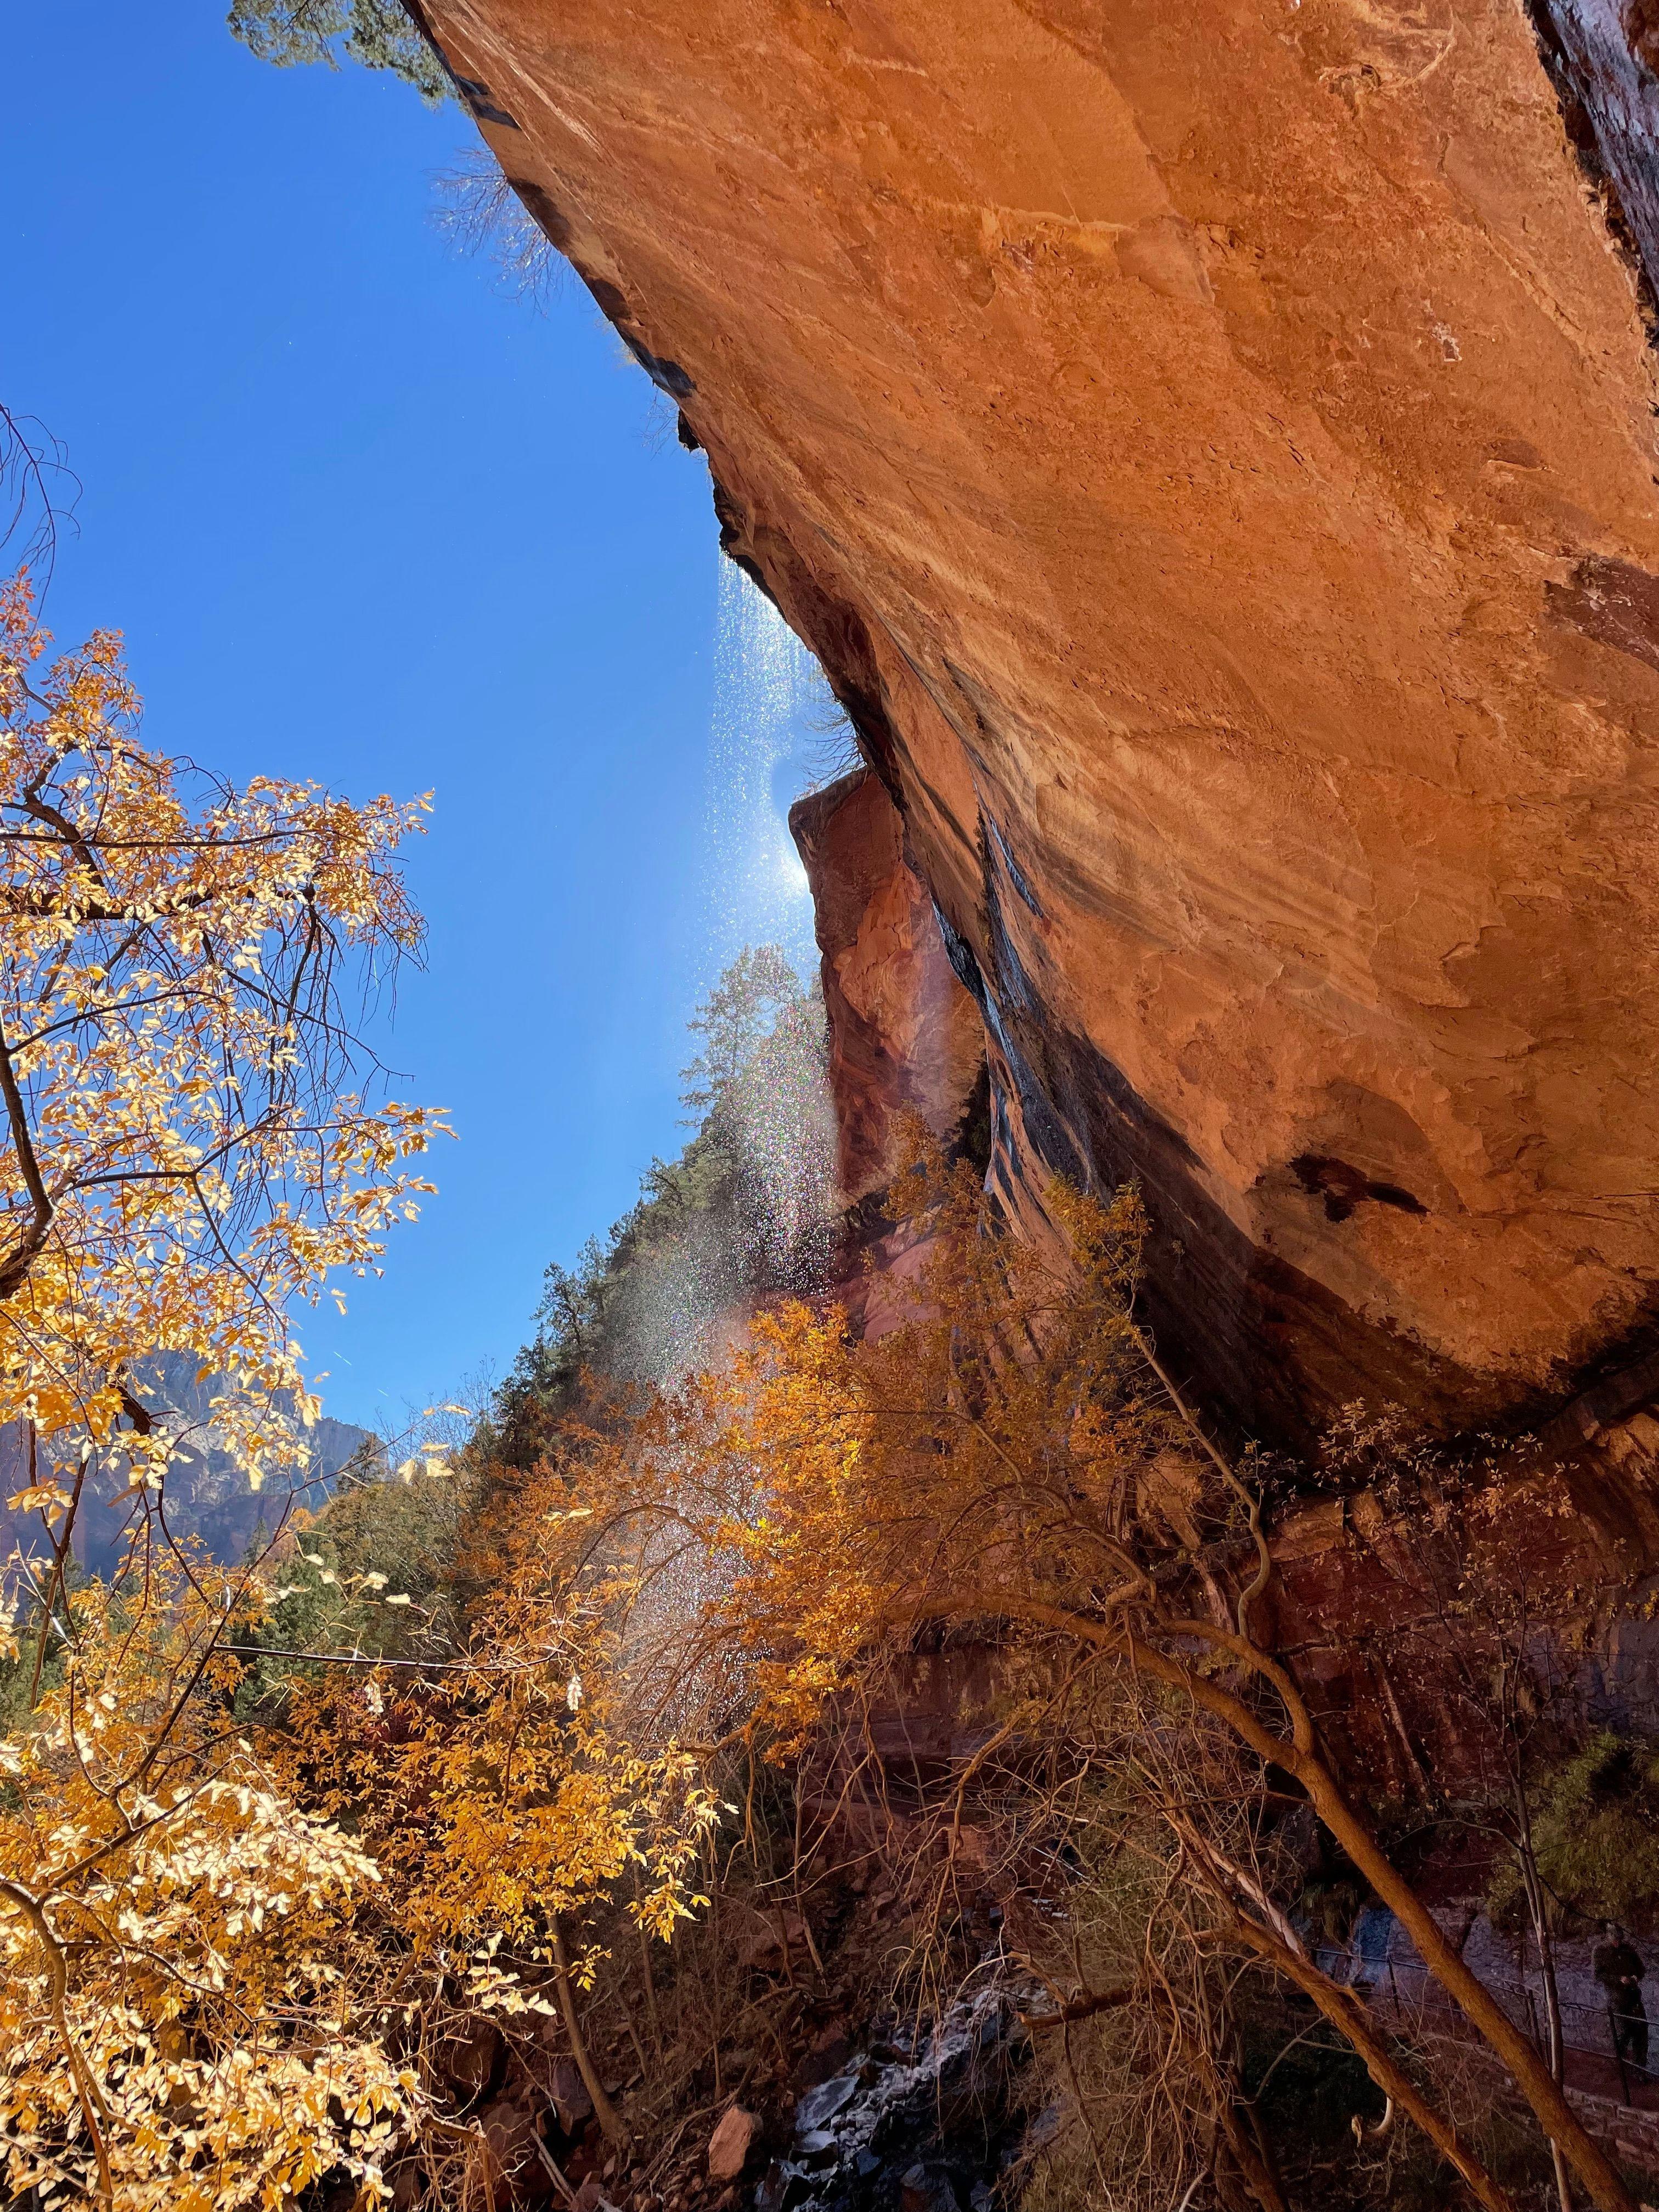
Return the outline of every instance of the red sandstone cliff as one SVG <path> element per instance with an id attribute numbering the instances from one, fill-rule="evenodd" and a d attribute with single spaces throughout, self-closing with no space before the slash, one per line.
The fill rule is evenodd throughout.
<path id="1" fill-rule="evenodd" d="M 973 999 L 952 970 L 932 902 L 905 849 L 902 819 L 878 780 L 866 769 L 796 804 L 789 822 L 811 883 L 830 1037 L 830 1079 L 839 1125 L 839 1188 L 850 1203 L 884 1188 L 894 1173 L 896 1141 L 906 1115 L 917 1115 L 940 1140 L 954 1140 L 962 1132 L 985 1060 L 984 1030 Z"/>
<path id="2" fill-rule="evenodd" d="M 1395 1392 L 1440 1420 L 1558 1407 L 1596 1373 L 1640 1360 L 1659 1296 L 1659 529 L 1653 365 L 1637 258 L 1647 234 L 1644 32 L 1601 0 L 1539 7 L 1544 46 L 1516 0 L 427 0 L 429 24 L 510 179 L 709 457 L 726 539 L 821 658 L 896 811 L 890 831 L 941 915 L 948 956 L 983 1028 L 996 1080 L 997 1173 L 1017 1210 L 1039 1204 L 1043 1169 L 1143 1181 L 1156 1231 L 1152 1289 L 1161 1326 L 1246 1422 L 1293 1430 L 1356 1392 Z M 1610 1419 L 1654 1387 L 1642 1371 L 1598 1401 Z M 881 1149 L 862 1124 L 846 1133 L 855 1182 Z M 842 1060 L 875 1048 L 849 1023 Z"/>

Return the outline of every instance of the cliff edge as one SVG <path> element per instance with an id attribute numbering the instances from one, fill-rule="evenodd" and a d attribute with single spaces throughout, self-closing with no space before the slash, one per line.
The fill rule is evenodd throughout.
<path id="1" fill-rule="evenodd" d="M 1295 1436 L 1355 1395 L 1394 1395 L 1439 1425 L 1548 1417 L 1590 1383 L 1638 1401 L 1659 1300 L 1659 498 L 1643 235 L 1649 70 L 1640 32 L 1590 0 L 1531 16 L 1508 0 L 1146 0 L 1131 9 L 1058 0 L 711 0 L 690 10 L 659 0 L 428 0 L 427 22 L 507 176 L 709 458 L 726 541 L 819 656 L 881 782 L 990 1055 L 995 1176 L 1035 1219 L 1046 1171 L 1142 1182 L 1154 1227 L 1151 1294 L 1159 1329 L 1243 1424 Z"/>

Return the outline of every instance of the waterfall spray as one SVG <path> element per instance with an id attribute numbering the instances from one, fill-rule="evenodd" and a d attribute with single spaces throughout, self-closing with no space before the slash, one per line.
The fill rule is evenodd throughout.
<path id="1" fill-rule="evenodd" d="M 707 782 L 708 985 L 745 945 L 777 943 L 802 976 L 811 973 L 817 957 L 806 877 L 787 827 L 787 806 L 801 787 L 813 741 L 812 723 L 835 707 L 817 664 L 766 598 L 734 562 L 721 560 L 718 591 L 714 701 Z"/>
<path id="2" fill-rule="evenodd" d="M 807 877 L 787 829 L 787 807 L 810 777 L 834 703 L 817 665 L 764 596 L 733 563 L 720 563 L 706 805 L 705 936 L 697 1030 L 705 1048 L 688 1081 L 696 1133 L 677 1162 L 653 1166 L 641 1205 L 629 1218 L 625 1265 L 609 1294 L 611 1369 L 661 1385 L 719 1352 L 758 1301 L 828 1288 L 839 1222 L 835 1121 L 826 1079 L 825 1028 Z"/>

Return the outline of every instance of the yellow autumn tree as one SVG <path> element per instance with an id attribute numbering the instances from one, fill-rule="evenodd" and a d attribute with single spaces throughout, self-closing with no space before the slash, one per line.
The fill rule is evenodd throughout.
<path id="1" fill-rule="evenodd" d="M 431 1110 L 368 1097 L 374 1065 L 353 1033 L 360 993 L 386 987 L 399 959 L 418 951 L 421 928 L 393 856 L 427 803 L 351 804 L 313 785 L 261 777 L 239 789 L 140 743 L 138 707 L 115 634 L 105 632 L 43 667 L 47 643 L 22 575 L 0 591 L 0 1421 L 21 1422 L 51 1461 L 74 1467 L 117 1431 L 139 1477 L 159 1482 L 170 1447 L 135 1395 L 135 1369 L 149 1353 L 178 1350 L 229 1378 L 219 1425 L 257 1484 L 266 1465 L 299 1449 L 294 1430 L 314 1413 L 291 1331 L 295 1301 L 316 1298 L 330 1273 L 371 1267 L 390 1223 L 411 1215 L 424 1183 L 403 1166 L 443 1125 Z M 69 1512 L 71 1498 L 54 1469 L 30 1501 Z"/>
<path id="2" fill-rule="evenodd" d="M 690 1909 L 714 1802 L 690 1758 L 668 1741 L 635 1747 L 610 1690 L 617 1592 L 564 1574 L 545 1518 L 525 1518 L 439 1649 L 366 1678 L 354 1652 L 273 1653 L 285 1591 L 250 1570 L 229 1575 L 171 1538 L 163 1505 L 175 1434 L 144 1407 L 143 1361 L 172 1350 L 226 1377 L 216 1425 L 252 1480 L 302 1451 L 307 1394 L 294 1310 L 376 1263 L 386 1231 L 428 1188 L 407 1165 L 445 1125 L 435 1114 L 380 1097 L 356 1018 L 421 939 L 395 858 L 425 803 L 352 805 L 313 785 L 264 778 L 235 788 L 145 744 L 115 635 L 52 661 L 23 578 L 0 593 L 0 1419 L 27 1440 L 30 1478 L 10 1503 L 40 1514 L 48 1551 L 15 1555 L 4 1600 L 33 1597 L 28 1648 L 0 1621 L 19 1719 L 0 1752 L 0 2173 L 12 2197 L 126 2212 L 289 2205 L 323 2181 L 380 2199 L 387 2161 L 446 2125 L 422 2053 L 434 2020 L 557 2001 L 586 2068 L 573 1992 L 596 1966 L 589 1908 L 619 1901 L 642 1929 L 665 1936 Z M 76 1588 L 69 1569 L 88 1469 L 124 1466 L 139 1514 L 113 1581 Z M 372 1571 L 355 1578 L 355 1602 L 408 1607 Z M 300 1553 L 288 1529 L 268 1556 L 281 1569 Z M 444 2159 L 477 2143 L 450 2124 Z M 617 2120 L 593 2074 L 594 2103 L 611 2128 Z"/>
<path id="3" fill-rule="evenodd" d="M 0 1744 L 0 2179 L 10 2201 L 112 2207 L 112 2212 L 220 2212 L 289 2203 L 320 2177 L 352 2178 L 370 2201 L 381 2193 L 380 2167 L 418 2096 L 414 2076 L 389 2057 L 379 2037 L 374 1958 L 350 1934 L 356 1902 L 378 1877 L 362 1846 L 289 1798 L 226 1703 L 239 1668 L 222 1647 L 263 1602 L 259 1586 L 197 1559 L 162 1558 L 113 1591 L 94 1582 L 71 1598 L 73 1660 L 26 1728 Z"/>
<path id="4" fill-rule="evenodd" d="M 664 1942 L 706 1899 L 698 1889 L 702 1850 L 719 1821 L 719 1805 L 697 1757 L 662 1729 L 642 1729 L 629 1686 L 625 1627 L 635 1580 L 625 1560 L 608 1571 L 569 1539 L 586 1521 L 557 1477 L 543 1474 L 492 1486 L 457 1575 L 476 1592 L 457 1638 L 436 1664 L 365 1682 L 324 1678 L 291 1690 L 281 1753 L 295 1795 L 342 1819 L 374 1855 L 382 1884 L 370 1908 L 402 1953 L 404 1998 L 417 1991 L 429 2027 L 442 2012 L 558 2010 L 602 2127 L 616 2141 L 625 2132 L 586 2045 L 576 1997 L 605 1968 L 605 1940 L 592 1932 L 596 1913 Z"/>
<path id="5" fill-rule="evenodd" d="M 21 575 L 0 590 L 0 1417 L 27 1452 L 28 1478 L 9 1502 L 20 1516 L 38 1509 L 46 1542 L 20 1544 L 0 1581 L 0 1662 L 10 1662 L 15 1728 L 0 1749 L 0 2174 L 10 2198 L 121 2212 L 289 2203 L 320 2176 L 352 2177 L 371 2199 L 392 2127 L 410 2124 L 413 2085 L 368 2027 L 380 1982 L 353 1930 L 376 1870 L 362 1848 L 285 1795 L 230 1705 L 243 1665 L 227 1647 L 265 1612 L 267 1593 L 170 1541 L 164 1513 L 140 1512 L 115 1583 L 74 1588 L 72 1538 L 89 1468 L 118 1464 L 140 1507 L 162 1498 L 176 1436 L 143 1406 L 142 1363 L 158 1350 L 186 1353 L 227 1380 L 216 1426 L 255 1484 L 270 1463 L 301 1456 L 315 1402 L 307 1389 L 292 1310 L 376 1261 L 386 1231 L 428 1187 L 406 1165 L 444 1125 L 431 1110 L 380 1099 L 356 1018 L 421 939 L 394 856 L 425 803 L 351 805 L 314 785 L 260 778 L 238 788 L 141 743 L 137 702 L 110 632 L 52 661 Z M 23 1603 L 32 1604 L 31 1649 L 17 1651 Z"/>

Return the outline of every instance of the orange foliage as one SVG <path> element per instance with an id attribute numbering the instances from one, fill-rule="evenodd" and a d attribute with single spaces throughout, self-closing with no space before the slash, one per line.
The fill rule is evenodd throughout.
<path id="1" fill-rule="evenodd" d="M 618 1435 L 571 1434 L 541 1478 L 574 1515 L 560 1525 L 568 1572 L 604 1583 L 626 1656 L 636 1726 L 671 1711 L 695 1735 L 739 1729 L 782 1757 L 800 1747 L 831 1698 L 930 1618 L 990 1617 L 1015 1601 L 1089 1607 L 1103 1577 L 1121 1580 L 1140 1471 L 1181 1440 L 1180 1425 L 1146 1367 L 1128 1312 L 1142 1222 L 1132 1193 L 1107 1204 L 1061 1194 L 1077 1266 L 1063 1277 L 993 1227 L 972 1171 L 925 1152 L 892 1203 L 931 1218 L 934 1249 L 907 1324 L 872 1344 L 854 1344 L 840 1310 L 792 1302 L 758 1317 L 732 1361 L 662 1395 Z"/>

